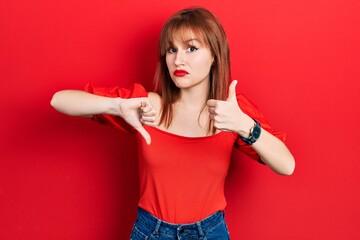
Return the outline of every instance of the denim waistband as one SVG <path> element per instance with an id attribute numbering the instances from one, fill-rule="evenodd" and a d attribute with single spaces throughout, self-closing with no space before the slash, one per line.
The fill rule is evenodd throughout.
<path id="1" fill-rule="evenodd" d="M 154 235 L 160 234 L 175 235 L 181 234 L 187 231 L 197 231 L 200 236 L 203 236 L 205 232 L 212 229 L 220 224 L 224 221 L 224 211 L 219 211 L 215 213 L 204 219 L 194 223 L 188 224 L 175 224 L 169 223 L 157 218 L 150 213 L 143 209 L 139 207 L 138 210 L 138 215 L 137 220 L 149 228 L 153 230 Z"/>

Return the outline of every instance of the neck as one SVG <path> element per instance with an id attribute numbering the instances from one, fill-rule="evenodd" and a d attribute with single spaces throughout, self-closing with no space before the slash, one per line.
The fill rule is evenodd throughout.
<path id="1" fill-rule="evenodd" d="M 204 85 L 200 84 L 199 85 L 189 88 L 185 89 L 181 89 L 180 93 L 180 97 L 178 101 L 181 105 L 191 107 L 191 108 L 202 109 L 205 105 L 208 97 L 209 85 L 209 84 Z"/>

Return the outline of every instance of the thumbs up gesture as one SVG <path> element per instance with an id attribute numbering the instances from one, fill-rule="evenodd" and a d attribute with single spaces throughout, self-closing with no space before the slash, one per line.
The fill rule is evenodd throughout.
<path id="1" fill-rule="evenodd" d="M 143 124 L 151 126 L 156 126 L 156 113 L 155 109 L 147 98 L 131 98 L 129 99 L 121 99 L 119 106 L 119 114 L 126 122 L 137 130 L 142 136 L 145 140 L 148 145 L 151 143 L 151 139 L 150 135 L 143 126 Z"/>
<path id="2" fill-rule="evenodd" d="M 253 120 L 241 110 L 238 104 L 236 96 L 236 90 L 237 80 L 233 80 L 229 87 L 229 93 L 227 101 L 217 100 L 211 99 L 207 101 L 207 105 L 210 119 L 214 121 L 214 127 L 222 131 L 231 131 L 243 134 L 244 130 L 249 130 L 253 124 Z"/>

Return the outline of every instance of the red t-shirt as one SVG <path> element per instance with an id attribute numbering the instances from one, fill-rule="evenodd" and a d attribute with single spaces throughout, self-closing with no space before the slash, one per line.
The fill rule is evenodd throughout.
<path id="1" fill-rule="evenodd" d="M 253 149 L 238 138 L 237 134 L 233 132 L 220 132 L 211 136 L 197 137 L 188 137 L 176 135 L 154 127 L 144 126 L 151 136 L 151 144 L 147 145 L 141 135 L 130 126 L 120 117 L 105 114 L 93 116 L 100 123 L 109 124 L 123 131 L 137 134 L 139 157 L 140 197 L 138 205 L 158 218 L 170 223 L 179 224 L 192 223 L 203 219 L 216 212 L 225 208 L 226 204 L 224 193 L 224 185 L 230 163 L 232 151 L 234 146 L 259 162 L 259 157 Z M 109 88 L 95 88 L 90 85 L 85 86 L 86 91 L 97 95 L 126 98 L 147 97 L 149 93 L 140 85 L 135 83 L 131 90 L 117 87 Z M 285 134 L 274 131 L 257 108 L 242 95 L 237 95 L 238 103 L 243 112 L 260 122 L 262 127 L 283 141 L 285 140 Z"/>

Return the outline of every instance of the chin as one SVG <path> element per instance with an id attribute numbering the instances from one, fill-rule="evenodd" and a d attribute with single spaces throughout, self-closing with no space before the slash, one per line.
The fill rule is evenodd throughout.
<path id="1" fill-rule="evenodd" d="M 198 80 L 196 79 L 191 79 L 184 77 L 175 77 L 175 75 L 172 79 L 174 84 L 180 89 L 188 89 L 193 87 L 198 86 L 198 87 L 203 86 L 205 87 L 209 82 L 209 79 L 208 81 L 205 79 Z"/>
<path id="2" fill-rule="evenodd" d="M 190 84 L 186 79 L 173 79 L 173 81 L 176 87 L 181 88 L 179 89 L 183 89 L 188 88 L 192 86 L 191 82 Z"/>

